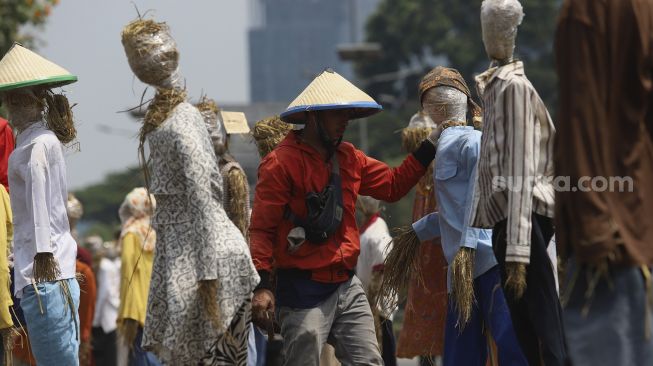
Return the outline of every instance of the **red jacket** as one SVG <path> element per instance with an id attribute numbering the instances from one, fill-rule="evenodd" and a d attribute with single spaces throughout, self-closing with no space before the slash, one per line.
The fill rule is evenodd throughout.
<path id="1" fill-rule="evenodd" d="M 391 168 L 379 161 L 369 157 L 349 143 L 342 143 L 337 149 L 342 185 L 344 211 L 341 227 L 324 244 L 316 245 L 307 242 L 291 255 L 287 250 L 287 235 L 294 225 L 283 216 L 287 205 L 296 216 L 306 217 L 305 195 L 309 192 L 321 192 L 328 182 L 331 168 L 314 148 L 300 142 L 297 132 L 290 132 L 277 148 L 262 160 L 259 168 L 250 228 L 250 247 L 255 267 L 261 272 L 270 272 L 272 267 L 311 270 L 313 279 L 322 282 L 342 282 L 348 278 L 348 270 L 355 268 L 360 249 L 359 234 L 355 218 L 355 205 L 358 194 L 370 196 L 380 200 L 394 202 L 405 196 L 424 174 L 428 165 L 433 158 L 435 150 L 431 144 L 418 155 L 419 151 L 407 157 L 399 168 Z M 265 280 L 266 274 L 262 273 L 262 284 Z"/>

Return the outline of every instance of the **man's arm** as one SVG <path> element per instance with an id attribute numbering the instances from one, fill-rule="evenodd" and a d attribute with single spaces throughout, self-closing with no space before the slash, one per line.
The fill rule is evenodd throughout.
<path id="1" fill-rule="evenodd" d="M 357 156 L 362 166 L 361 183 L 359 194 L 369 196 L 388 202 L 393 202 L 397 201 L 406 195 L 419 180 L 423 176 L 435 155 L 435 147 L 432 142 L 425 140 L 419 148 L 405 159 L 399 167 L 391 168 L 387 165 L 375 159 L 368 157 L 363 152 L 356 150 Z"/>
<path id="2" fill-rule="evenodd" d="M 258 174 L 258 180 L 256 185 L 255 196 L 249 233 L 250 237 L 250 246 L 253 262 L 261 278 L 259 288 L 270 288 L 269 277 L 273 261 L 273 251 L 278 228 L 283 219 L 285 209 L 290 200 L 291 192 L 291 183 L 279 161 L 276 152 L 272 152 L 260 163 Z"/>

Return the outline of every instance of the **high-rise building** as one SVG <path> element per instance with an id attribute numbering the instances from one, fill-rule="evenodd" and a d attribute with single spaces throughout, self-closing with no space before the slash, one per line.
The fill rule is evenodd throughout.
<path id="1" fill-rule="evenodd" d="M 363 32 L 365 21 L 378 5 L 379 0 L 250 0 L 250 16 L 252 20 L 252 27 L 249 32 L 250 94 L 251 102 L 271 102 L 284 101 L 289 102 L 320 72 L 329 66 L 347 78 L 352 78 L 352 68 L 348 63 L 340 61 L 337 54 L 337 45 L 345 43 L 356 43 L 364 40 Z"/>

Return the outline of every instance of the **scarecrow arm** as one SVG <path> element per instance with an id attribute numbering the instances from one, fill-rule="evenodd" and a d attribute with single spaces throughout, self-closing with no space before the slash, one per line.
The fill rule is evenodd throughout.
<path id="1" fill-rule="evenodd" d="M 468 139 L 462 151 L 462 160 L 465 165 L 466 171 L 470 173 L 467 178 L 468 182 L 465 203 L 465 207 L 464 226 L 462 232 L 461 243 L 461 247 L 465 247 L 473 249 L 477 248 L 478 241 L 481 230 L 472 226 L 473 216 L 473 206 L 475 188 L 477 173 L 477 163 L 480 153 L 480 134 L 472 134 Z"/>
<path id="2" fill-rule="evenodd" d="M 51 244 L 50 221 L 48 207 L 50 188 L 51 184 L 48 174 L 48 163 L 46 147 L 41 143 L 36 142 L 32 149 L 30 161 L 27 168 L 25 180 L 26 184 L 26 196 L 28 215 L 33 218 L 35 244 L 38 253 L 52 253 L 54 249 Z"/>
<path id="3" fill-rule="evenodd" d="M 249 220 L 249 196 L 247 190 L 247 178 L 243 171 L 235 167 L 230 169 L 224 178 L 228 181 L 227 186 L 229 190 L 227 206 L 225 208 L 229 217 L 247 240 L 248 236 Z"/>
<path id="4" fill-rule="evenodd" d="M 507 112 L 502 116 L 507 133 L 506 144 L 507 164 L 503 170 L 507 172 L 508 185 L 507 240 L 506 262 L 516 262 L 528 264 L 530 257 L 531 219 L 533 200 L 533 190 L 535 174 L 535 167 L 538 151 L 536 151 L 535 140 L 534 111 L 529 100 L 532 92 L 525 82 L 518 81 L 508 84 L 503 92 L 497 98 L 497 110 Z M 515 100 L 516 96 L 520 100 Z"/>
<path id="5" fill-rule="evenodd" d="M 412 227 L 421 243 L 441 236 L 439 221 L 439 212 L 433 212 L 423 217 L 423 218 L 412 224 Z"/>

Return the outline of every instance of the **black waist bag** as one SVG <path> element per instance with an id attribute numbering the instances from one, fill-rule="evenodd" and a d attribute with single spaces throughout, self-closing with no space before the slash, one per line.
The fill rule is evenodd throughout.
<path id="1" fill-rule="evenodd" d="M 295 225 L 303 228 L 308 241 L 315 244 L 321 244 L 326 242 L 329 237 L 340 227 L 342 221 L 343 211 L 343 205 L 341 179 L 339 172 L 339 166 L 335 152 L 332 158 L 332 171 L 330 177 L 329 182 L 322 192 L 310 192 L 306 194 L 305 201 L 307 212 L 307 217 L 303 219 L 296 216 L 287 208 L 287 216 Z"/>

